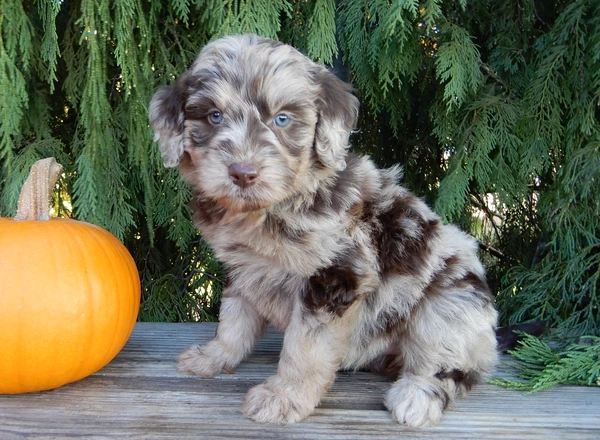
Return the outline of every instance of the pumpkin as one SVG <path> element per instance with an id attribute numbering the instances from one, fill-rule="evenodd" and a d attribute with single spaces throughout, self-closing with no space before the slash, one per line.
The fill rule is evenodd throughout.
<path id="1" fill-rule="evenodd" d="M 0 218 L 0 393 L 22 393 L 52 389 L 83 378 L 99 370 L 114 358 L 126 343 L 136 322 L 140 301 L 140 281 L 135 262 L 123 244 L 108 231 L 92 224 L 65 218 L 49 218 L 49 197 L 62 168 L 52 157 L 35 163 L 21 193 L 18 212 L 15 218 Z"/>

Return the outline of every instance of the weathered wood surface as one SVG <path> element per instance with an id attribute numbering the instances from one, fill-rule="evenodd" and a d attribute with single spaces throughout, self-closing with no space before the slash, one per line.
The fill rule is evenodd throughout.
<path id="1" fill-rule="evenodd" d="M 123 351 L 107 366 L 99 372 L 78 382 L 51 391 L 21 395 L 0 395 L 0 440 L 27 439 L 93 438 L 144 439 L 152 438 L 195 439 L 227 438 L 326 439 L 400 438 L 405 439 L 600 439 L 600 390 L 595 388 L 563 386 L 531 395 L 510 391 L 491 385 L 477 386 L 468 397 L 459 399 L 451 405 L 439 426 L 425 429 L 411 429 L 395 424 L 381 402 L 389 384 L 385 379 L 369 373 L 340 373 L 335 383 L 314 414 L 302 423 L 285 426 L 260 425 L 244 418 L 238 410 L 242 397 L 248 389 L 275 372 L 282 336 L 271 329 L 258 346 L 254 354 L 232 374 L 209 380 L 181 375 L 175 370 L 174 362 L 179 352 L 190 343 L 208 341 L 214 334 L 215 324 L 173 324 L 139 323 Z"/>

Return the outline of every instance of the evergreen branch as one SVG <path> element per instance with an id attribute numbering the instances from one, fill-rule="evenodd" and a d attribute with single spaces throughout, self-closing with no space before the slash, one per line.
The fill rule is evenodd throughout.
<path id="1" fill-rule="evenodd" d="M 560 351 L 553 350 L 545 343 L 535 336 L 520 332 L 523 339 L 519 341 L 516 349 L 508 352 L 518 360 L 509 365 L 515 368 L 518 376 L 521 380 L 495 378 L 491 383 L 512 389 L 526 390 L 531 393 L 549 388 L 559 384 L 574 385 L 600 386 L 600 337 L 587 337 L 588 344 L 572 344 Z"/>
<path id="2" fill-rule="evenodd" d="M 474 193 L 476 194 L 472 194 L 472 201 L 476 207 L 483 211 L 489 219 L 497 239 L 501 237 L 500 231 L 499 230 L 493 219 L 495 216 L 501 220 L 505 220 L 500 215 L 491 211 L 488 206 L 482 198 L 481 195 Z"/>
<path id="3" fill-rule="evenodd" d="M 513 258 L 504 254 L 504 253 L 499 250 L 494 248 L 488 244 L 478 241 L 478 247 L 482 250 L 497 258 L 510 262 L 512 264 L 516 264 L 519 262 Z"/>
<path id="4" fill-rule="evenodd" d="M 205 270 L 203 270 L 195 268 L 191 271 L 190 276 L 186 277 L 186 281 L 190 284 L 194 276 L 199 274 L 207 277 L 214 281 L 221 283 L 225 282 L 224 281 L 223 279 L 210 273 Z"/>
<path id="5" fill-rule="evenodd" d="M 509 86 L 503 81 L 498 76 L 489 66 L 483 63 L 481 63 L 479 67 L 483 72 L 491 78 L 497 83 L 501 86 L 505 88 L 506 90 L 510 90 Z"/>
<path id="6" fill-rule="evenodd" d="M 307 51 L 309 56 L 325 64 L 332 64 L 334 57 L 337 57 L 338 51 L 335 35 L 336 31 L 335 20 L 335 4 L 334 0 L 316 0 L 313 12 L 308 21 L 308 38 Z"/>
<path id="7" fill-rule="evenodd" d="M 475 92 L 481 84 L 483 76 L 479 68 L 481 61 L 480 54 L 471 37 L 465 29 L 459 26 L 453 25 L 449 25 L 449 33 L 450 40 L 441 44 L 437 52 L 437 57 L 435 61 L 436 67 L 436 75 L 442 83 L 445 83 L 444 92 L 444 97 L 449 111 L 461 105 L 469 92 Z"/>
<path id="8" fill-rule="evenodd" d="M 201 253 L 199 249 L 200 247 L 200 242 L 201 238 L 199 235 L 196 241 L 195 245 L 192 247 L 196 249 L 194 256 L 194 257 L 190 265 L 191 269 L 189 274 L 184 280 L 184 284 L 185 286 L 189 286 L 193 277 L 194 277 L 195 273 L 196 273 L 200 258 Z"/>
<path id="9" fill-rule="evenodd" d="M 406 185 L 431 202 L 442 217 L 477 232 L 479 224 L 466 204 L 481 210 L 493 226 L 483 231 L 480 244 L 491 282 L 501 289 L 496 301 L 505 320 L 513 323 L 544 318 L 549 326 L 569 334 L 600 334 L 597 284 L 600 278 L 600 166 L 598 109 L 600 85 L 600 3 L 596 0 L 565 0 L 540 6 L 541 2 L 500 2 L 429 0 L 277 0 L 272 2 L 244 0 L 86 0 L 68 1 L 46 0 L 0 0 L 0 211 L 7 216 L 14 210 L 15 190 L 32 161 L 45 154 L 58 155 L 69 171 L 59 199 L 73 204 L 73 216 L 106 225 L 125 242 L 141 268 L 145 300 L 140 319 L 193 320 L 216 316 L 215 299 L 222 286 L 218 262 L 197 240 L 188 209 L 189 189 L 174 172 L 164 170 L 147 121 L 147 104 L 157 87 L 174 82 L 208 40 L 231 33 L 252 32 L 284 41 L 326 63 L 339 51 L 362 104 L 358 133 L 351 138 L 354 146 L 387 166 L 399 163 L 406 169 Z M 498 202 L 498 211 L 486 208 L 482 195 L 491 193 Z M 518 264 L 511 256 L 528 264 Z"/>

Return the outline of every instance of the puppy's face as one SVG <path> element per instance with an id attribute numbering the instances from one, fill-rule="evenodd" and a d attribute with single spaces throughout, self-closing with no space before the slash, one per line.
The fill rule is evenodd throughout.
<path id="1" fill-rule="evenodd" d="M 350 131 L 356 121 L 358 102 L 351 92 L 351 87 L 338 79 L 323 67 L 311 61 L 290 46 L 254 36 L 236 36 L 218 40 L 206 46 L 190 69 L 181 76 L 173 86 L 160 89 L 155 95 L 150 105 L 150 119 L 160 145 L 165 166 L 172 167 L 179 165 L 183 174 L 196 190 L 228 209 L 238 212 L 256 210 L 270 206 L 306 188 L 315 172 L 324 170 L 339 171 L 345 167 L 344 159 Z"/>

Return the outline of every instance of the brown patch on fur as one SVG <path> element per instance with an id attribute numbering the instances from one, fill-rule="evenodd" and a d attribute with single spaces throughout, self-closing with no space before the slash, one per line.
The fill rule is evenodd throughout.
<path id="1" fill-rule="evenodd" d="M 353 91 L 353 87 L 348 83 L 340 81 L 337 77 L 331 75 L 324 69 L 319 69 L 314 72 L 316 82 L 321 85 L 321 98 L 323 105 L 319 105 L 319 111 L 322 116 L 332 120 L 341 120 L 345 122 L 346 129 L 349 131 L 355 127 L 358 117 L 358 99 L 352 95 Z"/>
<path id="2" fill-rule="evenodd" d="M 457 278 L 455 265 L 459 262 L 457 257 L 453 256 L 445 260 L 444 268 L 437 272 L 424 290 L 425 297 L 429 297 L 441 294 L 445 290 L 450 288 L 471 289 L 474 296 L 484 307 L 493 301 L 493 296 L 485 279 L 484 279 L 472 272 L 467 272 L 464 276 Z"/>
<path id="3" fill-rule="evenodd" d="M 210 139 L 218 132 L 218 127 L 212 125 L 207 122 L 205 113 L 202 117 L 189 131 L 189 137 L 195 147 L 201 147 L 207 144 Z M 194 116 L 200 118 L 199 114 Z"/>
<path id="4" fill-rule="evenodd" d="M 304 242 L 306 237 L 306 231 L 290 228 L 283 219 L 273 214 L 268 213 L 266 216 L 264 225 L 267 232 L 274 238 L 278 238 L 280 237 L 289 241 L 300 244 Z"/>
<path id="5" fill-rule="evenodd" d="M 413 195 L 397 198 L 390 209 L 377 215 L 378 227 L 374 235 L 374 241 L 377 247 L 380 266 L 384 276 L 390 273 L 413 275 L 418 275 L 430 253 L 429 243 L 438 230 L 440 224 L 440 220 L 424 220 L 413 207 L 416 199 Z M 401 223 L 403 219 L 416 223 L 416 230 L 410 232 Z"/>
<path id="6" fill-rule="evenodd" d="M 435 374 L 435 377 L 442 380 L 446 379 L 450 379 L 454 381 L 458 386 L 463 387 L 465 391 L 469 391 L 472 387 L 480 382 L 481 378 L 480 373 L 473 371 L 466 372 L 456 369 L 448 371 L 441 371 Z"/>
<path id="7" fill-rule="evenodd" d="M 317 215 L 330 215 L 332 210 L 334 213 L 347 212 L 351 215 L 356 215 L 359 220 L 364 222 L 364 215 L 356 211 L 361 204 L 369 204 L 368 200 L 374 195 L 365 192 L 365 188 L 361 187 L 356 168 L 360 165 L 359 158 L 349 153 L 346 160 L 347 164 L 346 168 L 337 175 L 329 185 L 320 187 L 314 196 L 313 203 L 307 207 L 309 213 L 313 213 Z M 357 193 L 359 201 L 355 201 L 357 198 Z"/>
<path id="8" fill-rule="evenodd" d="M 468 272 L 463 278 L 460 282 L 462 288 L 463 283 L 466 287 L 471 286 L 474 290 L 474 295 L 486 304 L 488 304 L 493 301 L 493 296 L 491 291 L 488 285 L 486 280 L 480 277 L 472 272 Z"/>
<path id="9" fill-rule="evenodd" d="M 266 203 L 256 200 L 248 199 L 244 200 L 244 204 L 242 205 L 238 203 L 234 200 L 232 200 L 227 197 L 219 197 L 216 202 L 228 211 L 241 213 L 242 212 L 248 213 L 260 210 L 267 207 Z"/>
<path id="10" fill-rule="evenodd" d="M 382 336 L 390 336 L 394 338 L 400 337 L 406 330 L 407 325 L 411 315 L 414 313 L 414 308 L 410 311 L 408 316 L 404 316 L 399 313 L 396 310 L 388 308 L 384 308 L 378 312 L 376 318 L 373 322 L 373 325 L 365 329 L 365 334 L 369 335 L 364 342 L 366 346 L 372 338 Z M 378 298 L 377 295 L 366 295 L 363 304 L 368 313 L 371 314 L 375 313 Z"/>
<path id="11" fill-rule="evenodd" d="M 363 210 L 364 204 L 362 201 L 356 203 L 351 206 L 348 212 L 349 215 L 358 220 L 358 219 L 362 218 L 363 214 Z"/>
<path id="12" fill-rule="evenodd" d="M 456 256 L 452 256 L 445 259 L 443 268 L 436 272 L 430 282 L 424 289 L 424 295 L 427 297 L 438 295 L 445 289 L 447 289 L 456 278 L 456 265 L 459 261 Z"/>
<path id="13" fill-rule="evenodd" d="M 397 336 L 402 334 L 405 331 L 411 315 L 414 314 L 415 308 L 413 308 L 408 318 L 400 315 L 396 313 L 392 313 L 387 310 L 382 313 L 378 316 L 378 321 L 381 323 L 384 334 Z"/>
<path id="14" fill-rule="evenodd" d="M 350 218 L 349 229 L 350 231 L 360 225 L 362 222 L 364 204 L 362 201 L 356 203 L 352 205 L 348 211 L 348 214 Z"/>
<path id="15" fill-rule="evenodd" d="M 443 409 L 446 410 L 450 402 L 450 397 L 446 391 L 444 389 L 435 387 L 431 392 L 432 395 L 429 397 L 434 397 L 442 401 L 443 405 Z"/>
<path id="16" fill-rule="evenodd" d="M 400 356 L 397 354 L 386 354 L 376 358 L 367 365 L 363 370 L 375 373 L 383 376 L 390 380 L 396 380 L 403 368 L 403 363 Z"/>
<path id="17" fill-rule="evenodd" d="M 220 222 L 227 210 L 213 200 L 209 199 L 198 194 L 191 200 L 191 208 L 194 214 L 194 223 L 196 224 L 199 222 L 206 224 L 212 224 Z"/>
<path id="18" fill-rule="evenodd" d="M 323 309 L 338 316 L 342 316 L 347 309 L 358 297 L 356 291 L 358 284 L 358 277 L 351 269 L 338 266 L 333 266 L 322 270 L 309 279 L 308 286 L 303 295 L 302 299 L 305 306 L 309 312 L 314 313 L 319 310 Z"/>
<path id="19" fill-rule="evenodd" d="M 184 128 L 180 123 L 180 116 L 184 110 L 184 106 L 188 97 L 189 89 L 189 74 L 184 72 L 172 86 L 161 88 L 155 93 L 163 98 L 156 101 L 160 102 L 160 115 L 164 118 L 166 123 L 177 131 L 181 132 Z"/>

